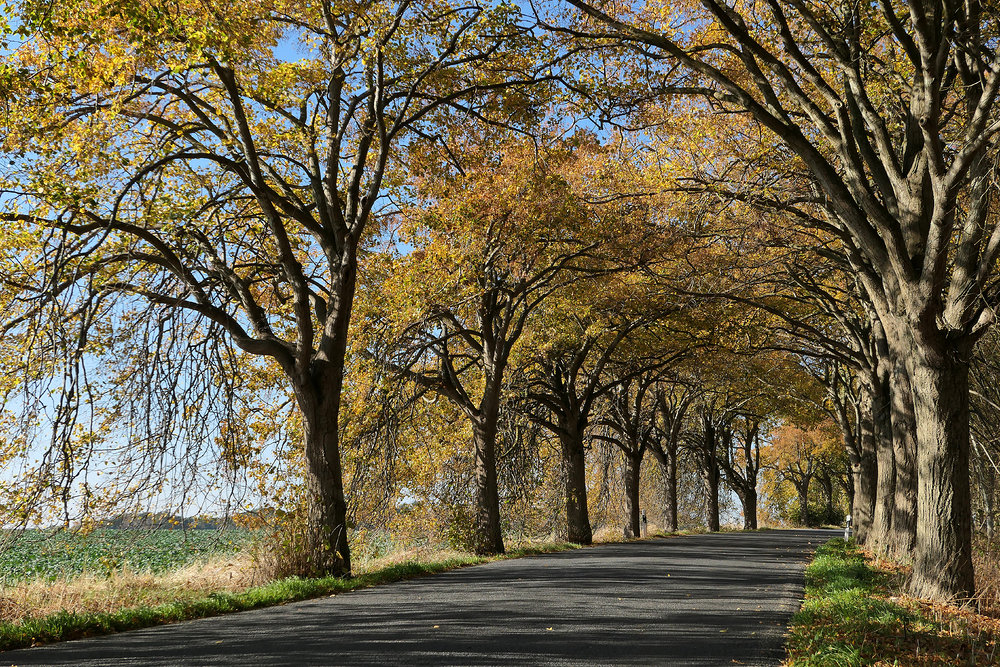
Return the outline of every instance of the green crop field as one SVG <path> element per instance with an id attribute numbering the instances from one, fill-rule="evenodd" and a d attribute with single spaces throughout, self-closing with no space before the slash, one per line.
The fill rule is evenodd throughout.
<path id="1" fill-rule="evenodd" d="M 15 535 L 0 536 L 0 582 L 7 583 L 39 578 L 52 579 L 86 573 L 106 575 L 127 568 L 131 570 L 158 573 L 179 568 L 206 557 L 235 553 L 247 546 L 253 537 L 253 532 L 241 530 L 154 530 L 101 529 L 85 534 L 63 531 L 58 532 L 31 530 Z"/>

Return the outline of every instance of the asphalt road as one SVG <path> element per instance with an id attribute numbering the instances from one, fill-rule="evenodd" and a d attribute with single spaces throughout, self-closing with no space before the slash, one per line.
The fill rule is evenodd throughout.
<path id="1" fill-rule="evenodd" d="M 777 665 L 783 657 L 783 639 L 789 618 L 802 598 L 804 567 L 816 545 L 836 535 L 836 531 L 794 530 L 688 536 L 595 547 L 549 555 L 503 561 L 306 602 L 1 654 L 0 664 L 27 665 L 417 665 L 578 664 L 597 665 Z"/>

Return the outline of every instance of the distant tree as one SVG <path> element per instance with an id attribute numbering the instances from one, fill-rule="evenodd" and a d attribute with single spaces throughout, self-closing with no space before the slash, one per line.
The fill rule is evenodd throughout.
<path id="1" fill-rule="evenodd" d="M 385 285 L 390 312 L 384 314 L 398 328 L 397 346 L 387 363 L 402 377 L 446 398 L 458 406 L 471 422 L 476 463 L 476 550 L 480 553 L 503 553 L 496 471 L 496 437 L 512 354 L 529 327 L 530 317 L 556 292 L 589 275 L 604 273 L 599 241 L 590 234 L 594 227 L 588 208 L 579 202 L 557 170 L 575 159 L 567 147 L 557 147 L 540 159 L 526 142 L 513 141 L 497 146 L 499 158 L 482 154 L 479 165 L 467 164 L 462 175 L 425 183 L 427 209 L 414 210 L 407 239 L 415 250 L 396 261 Z"/>
<path id="2" fill-rule="evenodd" d="M 596 403 L 622 382 L 626 382 L 631 378 L 619 376 L 609 377 L 604 371 L 620 346 L 628 342 L 628 335 L 634 324 L 619 325 L 616 331 L 605 329 L 613 320 L 597 317 L 591 324 L 578 316 L 565 317 L 565 312 L 558 315 L 566 320 L 561 326 L 575 328 L 571 335 L 547 342 L 540 347 L 526 373 L 526 397 L 534 409 L 528 413 L 558 437 L 564 464 L 567 540 L 582 544 L 590 544 L 593 538 L 587 503 L 585 437 Z"/>
<path id="3" fill-rule="evenodd" d="M 743 509 L 744 521 L 744 530 L 756 530 L 758 526 L 757 497 L 757 489 L 758 475 L 761 465 L 762 418 L 755 414 L 741 413 L 736 416 L 724 433 L 721 444 L 724 455 L 719 459 L 727 483 L 738 496 Z"/>
<path id="4" fill-rule="evenodd" d="M 595 436 L 616 446 L 624 458 L 624 480 L 626 515 L 626 533 L 632 537 L 641 537 L 640 508 L 640 490 L 641 466 L 655 427 L 654 416 L 653 388 L 656 378 L 655 372 L 648 372 L 635 378 L 618 384 L 609 394 L 601 417 L 596 424 L 605 428 L 595 431 Z"/>
<path id="5" fill-rule="evenodd" d="M 799 522 L 805 526 L 810 525 L 809 500 L 810 486 L 822 467 L 824 461 L 840 456 L 839 445 L 831 431 L 831 424 L 806 430 L 786 423 L 773 431 L 771 442 L 763 451 L 764 465 L 777 473 L 780 477 L 793 485 L 797 493 Z"/>
<path id="6" fill-rule="evenodd" d="M 654 429 L 649 442 L 649 449 L 660 466 L 665 485 L 666 506 L 665 510 L 667 531 L 678 531 L 678 468 L 682 437 L 688 412 L 697 397 L 697 391 L 691 384 L 669 378 L 661 378 L 656 389 Z"/>

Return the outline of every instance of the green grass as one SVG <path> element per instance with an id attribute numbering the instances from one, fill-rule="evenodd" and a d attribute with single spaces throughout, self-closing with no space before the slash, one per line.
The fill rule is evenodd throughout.
<path id="1" fill-rule="evenodd" d="M 858 667 L 869 665 L 904 667 L 920 665 L 976 665 L 997 664 L 998 644 L 993 622 L 951 605 L 926 603 L 907 597 L 903 592 L 904 570 L 886 565 L 873 566 L 853 543 L 836 538 L 818 548 L 814 562 L 806 569 L 806 599 L 801 610 L 793 619 L 788 639 L 789 667 Z"/>
<path id="2" fill-rule="evenodd" d="M 237 593 L 215 593 L 198 600 L 130 608 L 110 613 L 73 613 L 64 611 L 36 619 L 29 619 L 19 623 L 0 623 L 0 651 L 117 632 L 253 609 L 337 594 L 353 590 L 491 561 L 568 550 L 579 546 L 569 543 L 553 543 L 536 546 L 518 548 L 496 557 L 465 556 L 430 562 L 407 562 L 387 567 L 348 579 L 333 577 L 307 579 L 294 577 L 277 581 Z"/>
<path id="3" fill-rule="evenodd" d="M 160 573 L 180 568 L 203 558 L 237 552 L 250 543 L 255 535 L 249 530 L 152 530 L 99 529 L 85 534 L 72 531 L 55 531 L 32 530 L 0 536 L 0 583 L 45 579 L 50 580 L 86 573 L 106 575 L 124 569 L 140 572 Z"/>
<path id="4" fill-rule="evenodd" d="M 912 612 L 901 606 L 876 596 L 887 592 L 892 583 L 890 575 L 871 568 L 863 555 L 853 544 L 837 538 L 819 547 L 814 560 L 806 571 L 806 599 L 801 610 L 793 619 L 788 640 L 790 664 L 796 667 L 850 667 L 868 665 L 884 656 L 877 655 L 880 648 L 909 636 L 919 620 Z M 897 646 L 902 650 L 903 644 L 901 640 Z"/>

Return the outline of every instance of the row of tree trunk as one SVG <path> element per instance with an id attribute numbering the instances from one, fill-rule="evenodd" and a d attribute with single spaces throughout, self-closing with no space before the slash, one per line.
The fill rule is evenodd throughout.
<path id="1" fill-rule="evenodd" d="M 914 560 L 918 536 L 920 486 L 924 487 L 924 514 L 932 514 L 947 511 L 955 521 L 955 541 L 968 543 L 968 536 L 960 537 L 958 533 L 969 533 L 971 510 L 968 500 L 968 459 L 963 460 L 960 450 L 946 466 L 928 466 L 918 472 L 917 417 L 911 375 L 901 354 L 892 351 L 879 325 L 872 328 L 872 345 L 863 363 L 847 379 L 842 375 L 832 376 L 829 384 L 834 411 L 850 459 L 853 485 L 852 515 L 858 541 L 885 556 L 905 561 Z M 955 386 L 953 394 L 940 397 L 942 410 L 965 403 L 967 425 L 968 392 L 966 387 Z M 934 506 L 930 501 L 948 487 L 956 493 L 949 509 Z M 926 529 L 940 531 L 944 522 L 938 517 L 924 525 Z M 962 575 L 964 581 L 971 586 L 971 571 Z M 952 383 L 967 375 L 958 373 L 947 381 Z M 922 377 L 922 383 L 931 379 Z"/>

